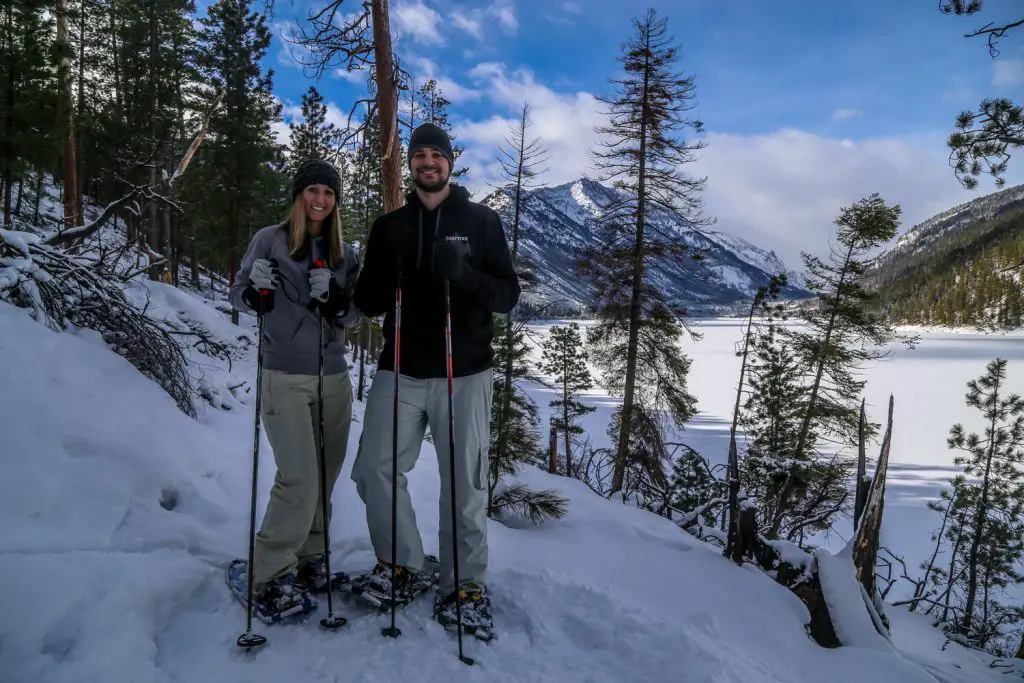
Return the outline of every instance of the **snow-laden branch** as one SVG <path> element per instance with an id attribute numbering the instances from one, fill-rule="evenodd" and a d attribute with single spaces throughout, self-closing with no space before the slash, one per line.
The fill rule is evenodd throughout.
<path id="1" fill-rule="evenodd" d="M 130 362 L 143 374 L 161 386 L 187 415 L 194 417 L 197 413 L 192 400 L 193 389 L 187 371 L 188 363 L 183 351 L 161 322 L 139 311 L 126 296 L 119 280 L 103 263 L 70 254 L 34 233 L 0 229 L 0 299 L 29 310 L 36 321 L 56 331 L 62 331 L 70 326 L 95 330 L 110 348 Z"/>

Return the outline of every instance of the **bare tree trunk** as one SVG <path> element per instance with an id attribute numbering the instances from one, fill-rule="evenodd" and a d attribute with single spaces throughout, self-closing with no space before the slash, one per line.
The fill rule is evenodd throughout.
<path id="1" fill-rule="evenodd" d="M 991 479 L 991 473 L 997 442 L 996 438 L 997 416 L 994 412 L 991 418 L 988 432 L 991 436 L 986 455 L 986 464 L 982 487 L 981 496 L 977 506 L 975 528 L 968 554 L 968 585 L 965 608 L 962 624 L 962 630 L 964 634 L 968 633 L 972 624 L 978 584 L 978 555 L 981 541 L 984 536 L 985 524 L 988 514 Z M 996 383 L 993 394 L 993 403 L 998 405 L 1000 385 Z"/>
<path id="2" fill-rule="evenodd" d="M 192 286 L 197 291 L 201 291 L 200 270 L 200 266 L 197 254 L 195 230 L 195 226 L 193 222 L 191 233 L 189 240 L 189 256 Z"/>
<path id="3" fill-rule="evenodd" d="M 158 124 L 157 68 L 158 60 L 158 29 L 155 8 L 157 0 L 150 0 L 149 5 L 150 50 L 149 58 L 151 98 L 150 109 L 150 185 L 154 189 L 158 187 Z M 147 242 L 150 250 L 162 253 L 161 237 L 160 206 L 151 200 L 149 208 L 149 222 L 147 236 Z M 154 264 L 150 266 L 148 275 L 151 280 L 159 280 L 161 266 Z"/>
<path id="4" fill-rule="evenodd" d="M 227 265 L 228 269 L 227 280 L 228 287 L 232 286 L 237 267 L 238 258 L 237 252 L 239 213 L 239 202 L 237 189 L 233 191 L 229 207 L 228 226 L 228 244 Z M 238 325 L 238 311 L 232 308 L 232 323 Z"/>
<path id="5" fill-rule="evenodd" d="M 400 148 L 397 120 L 397 88 L 389 21 L 388 0 L 372 0 L 372 13 L 377 91 L 377 104 L 379 113 L 383 210 L 388 213 L 403 205 Z"/>
<path id="6" fill-rule="evenodd" d="M 8 229 L 12 227 L 13 219 L 11 203 L 11 187 L 13 180 L 13 170 L 11 164 L 12 159 L 9 154 L 5 154 L 3 177 L 0 184 L 2 188 L 4 219 L 3 226 Z M 4 136 L 10 135 L 14 124 L 15 86 L 14 82 L 15 78 L 14 69 L 10 68 L 7 73 L 6 104 L 7 114 L 4 120 Z M 6 0 L 5 48 L 13 54 L 13 0 Z"/>
<path id="7" fill-rule="evenodd" d="M 35 196 L 33 220 L 34 224 L 39 224 L 40 214 L 41 197 L 44 190 L 44 183 L 45 175 L 42 170 L 37 170 L 36 173 Z"/>
<path id="8" fill-rule="evenodd" d="M 120 76 L 120 65 L 117 40 L 117 30 L 115 14 L 115 4 L 110 2 L 109 23 L 111 46 L 111 50 L 113 65 L 113 75 L 114 81 L 115 99 L 117 107 L 117 112 L 122 113 L 124 110 L 122 96 L 122 86 Z"/>
<path id="9" fill-rule="evenodd" d="M 85 69 L 85 25 L 87 12 L 86 5 L 86 0 L 80 0 L 79 27 L 78 76 L 78 95 L 76 111 L 76 125 L 81 123 L 85 106 L 84 85 L 85 79 L 84 75 Z M 82 197 L 85 193 L 84 165 L 82 159 L 82 142 L 80 136 L 76 136 L 76 169 L 76 197 Z M 76 226 L 84 226 L 84 210 L 77 213 Z"/>
<path id="10" fill-rule="evenodd" d="M 512 390 L 514 341 L 513 334 L 513 312 L 511 311 L 505 315 L 506 332 L 505 340 L 505 362 L 503 384 L 497 429 L 497 454 L 496 459 L 501 460 L 504 456 L 508 440 L 506 432 L 511 404 Z M 514 269 L 517 259 L 522 196 L 522 185 L 525 137 L 525 122 L 524 132 L 520 140 L 519 159 L 515 192 L 511 256 Z"/>
<path id="11" fill-rule="evenodd" d="M 70 59 L 65 51 L 60 59 L 58 67 L 58 120 L 62 128 L 62 167 L 64 220 L 63 228 L 75 227 L 79 212 L 77 189 L 77 170 L 75 148 L 74 110 L 72 100 L 73 85 Z M 56 0 L 57 42 L 69 45 L 69 34 L 67 0 Z M 8 197 L 4 200 L 9 203 L 9 188 Z"/>
<path id="12" fill-rule="evenodd" d="M 744 339 L 741 367 L 734 406 L 734 411 L 730 431 L 730 440 L 728 458 L 728 464 L 729 500 L 727 508 L 728 514 L 728 526 L 727 543 L 725 555 L 738 564 L 742 564 L 742 553 L 740 540 L 739 517 L 739 496 L 740 482 L 736 434 L 751 336 L 752 320 L 757 306 L 760 302 L 761 291 L 752 302 L 748 317 L 746 333 Z"/>

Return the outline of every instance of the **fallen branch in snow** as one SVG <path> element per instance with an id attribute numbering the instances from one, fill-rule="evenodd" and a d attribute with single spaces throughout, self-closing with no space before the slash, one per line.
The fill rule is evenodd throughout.
<path id="1" fill-rule="evenodd" d="M 95 233 L 109 221 L 121 207 L 137 200 L 157 201 L 174 207 L 178 206 L 148 186 L 129 184 L 130 190 L 126 195 L 107 204 L 100 216 L 86 224 L 69 230 L 58 231 L 43 239 L 42 243 L 48 246 L 60 246 L 70 242 L 87 238 Z"/>
<path id="2" fill-rule="evenodd" d="M 34 233 L 0 230 L 0 298 L 20 307 L 30 309 L 36 321 L 56 331 L 62 331 L 70 325 L 97 331 L 111 348 L 166 391 L 184 413 L 192 417 L 196 415 L 184 352 L 162 325 L 133 306 L 117 282 L 102 275 L 102 265 L 88 259 L 71 255 L 49 243 Z"/>

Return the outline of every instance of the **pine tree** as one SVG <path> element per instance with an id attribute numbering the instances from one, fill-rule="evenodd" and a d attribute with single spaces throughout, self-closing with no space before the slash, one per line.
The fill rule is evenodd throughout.
<path id="1" fill-rule="evenodd" d="M 211 87 L 225 89 L 224 105 L 215 112 L 210 123 L 210 140 L 204 156 L 211 183 L 217 188 L 216 197 L 206 196 L 205 200 L 219 207 L 213 215 L 225 217 L 214 224 L 227 229 L 217 233 L 226 236 L 227 256 L 223 267 L 231 280 L 238 266 L 240 240 L 253 231 L 251 206 L 260 205 L 259 227 L 280 220 L 289 203 L 270 207 L 258 193 L 259 185 L 256 181 L 268 161 L 282 156 L 271 125 L 280 120 L 281 106 L 271 94 L 273 71 L 263 72 L 260 63 L 270 44 L 271 36 L 264 16 L 252 10 L 252 0 L 218 0 L 200 20 L 199 66 Z M 237 313 L 233 313 L 233 321 L 237 323 Z"/>
<path id="2" fill-rule="evenodd" d="M 802 416 L 806 410 L 807 394 L 803 380 L 804 368 L 785 336 L 785 313 L 769 307 L 751 339 L 751 354 L 748 371 L 750 392 L 743 406 L 740 422 L 747 434 L 748 444 L 741 466 L 742 474 L 740 478 L 749 497 L 755 501 L 759 516 L 758 525 L 763 528 L 772 522 L 778 497 L 788 476 L 793 476 L 796 481 L 794 488 L 795 508 L 805 497 L 814 463 L 811 457 L 797 457 L 797 446 Z M 806 438 L 806 453 L 813 453 L 818 441 L 813 423 Z M 785 531 L 795 519 L 788 514 L 779 526 Z"/>
<path id="3" fill-rule="evenodd" d="M 687 119 L 685 113 L 692 107 L 694 81 L 673 71 L 679 53 L 666 36 L 667 22 L 650 9 L 642 19 L 632 21 L 636 31 L 619 58 L 626 76 L 610 81 L 620 88 L 616 98 L 600 100 L 609 106 L 610 124 L 597 130 L 606 140 L 595 154 L 599 168 L 621 193 L 621 200 L 605 208 L 595 230 L 599 242 L 581 254 L 580 273 L 594 284 L 598 304 L 596 325 L 590 330 L 594 361 L 602 371 L 602 383 L 624 399 L 613 420 L 619 428 L 613 438 L 616 447 L 610 494 L 623 491 L 633 438 L 654 444 L 650 428 L 664 429 L 668 420 L 680 426 L 695 413 L 696 399 L 687 391 L 686 380 L 690 362 L 678 348 L 684 310 L 665 301 L 659 288 L 648 281 L 646 273 L 656 259 L 686 259 L 689 247 L 673 237 L 660 232 L 650 220 L 655 212 L 664 212 L 693 225 L 701 225 L 699 192 L 705 181 L 689 178 L 683 170 L 703 144 L 690 144 L 676 137 L 679 130 L 688 127 L 701 131 L 701 122 Z M 661 468 L 645 456 L 653 478 L 663 475 Z"/>
<path id="4" fill-rule="evenodd" d="M 327 121 L 328 110 L 323 97 L 313 85 L 301 98 L 302 119 L 301 123 L 289 123 L 290 133 L 288 175 L 292 176 L 302 163 L 311 159 L 324 159 L 340 167 L 343 162 L 337 145 L 341 131 L 332 123 Z M 343 200 L 339 196 L 338 203 Z"/>
<path id="5" fill-rule="evenodd" d="M 957 177 L 967 189 L 977 188 L 977 178 L 983 171 L 993 176 L 998 187 L 1005 185 L 1005 174 L 1012 151 L 1024 146 L 1024 107 L 1004 97 L 982 99 L 976 111 L 965 111 L 958 115 L 956 122 L 957 131 L 948 137 L 947 144 L 951 150 L 950 156 Z M 1013 20 L 991 22 L 971 33 L 967 37 L 986 37 L 990 54 L 994 59 L 998 54 L 997 43 L 1007 32 L 1024 25 L 1024 16 Z M 983 0 L 943 0 L 940 4 L 940 9 L 943 13 L 961 16 L 970 16 L 982 11 Z"/>
<path id="6" fill-rule="evenodd" d="M 792 457 L 798 461 L 812 460 L 812 442 L 816 429 L 821 436 L 830 436 L 840 444 L 857 445 L 859 436 L 859 399 L 865 382 L 856 376 L 863 363 L 885 356 L 882 347 L 897 339 L 911 344 L 913 340 L 898 336 L 889 322 L 873 309 L 873 297 L 861 283 L 868 254 L 897 235 L 901 210 L 898 205 L 890 207 L 875 193 L 842 210 L 835 221 L 837 227 L 836 242 L 828 262 L 807 253 L 803 254 L 807 287 L 816 297 L 818 306 L 807 309 L 806 331 L 788 330 L 785 335 L 810 377 L 801 423 Z M 796 470 L 787 475 L 774 507 L 774 514 L 765 534 L 770 538 L 777 537 L 785 515 L 791 509 L 793 492 L 802 483 Z M 828 468 L 832 474 L 846 478 L 848 468 L 837 459 Z M 871 437 L 878 427 L 871 425 L 866 436 Z M 838 482 L 838 488 L 845 489 L 845 482 Z"/>
<path id="7" fill-rule="evenodd" d="M 542 371 L 552 376 L 559 391 L 558 397 L 549 404 L 554 410 L 552 426 L 563 434 L 566 475 L 572 477 L 572 436 L 585 432 L 579 424 L 579 419 L 585 415 L 595 411 L 597 407 L 584 405 L 578 398 L 579 393 L 591 389 L 593 383 L 587 364 L 587 356 L 577 322 L 572 322 L 565 326 L 553 326 L 550 330 L 550 337 L 542 344 L 543 354 Z"/>
<path id="8" fill-rule="evenodd" d="M 13 221 L 14 207 L 14 185 L 23 186 L 32 169 L 54 169 L 58 152 L 56 145 L 56 66 L 51 56 L 55 25 L 52 14 L 47 11 L 52 3 L 45 0 L 14 0 L 6 3 L 0 12 L 0 43 L 2 47 L 0 75 L 0 191 L 4 216 L 2 226 L 9 229 Z"/>
<path id="9" fill-rule="evenodd" d="M 532 349 L 526 341 L 524 325 L 508 327 L 504 317 L 495 316 L 495 332 L 492 344 L 495 354 L 495 367 L 505 367 L 504 354 L 512 350 L 513 381 L 511 398 L 502 426 L 505 447 L 499 450 L 492 447 L 489 463 L 488 492 L 488 514 L 495 517 L 505 513 L 518 514 L 538 523 L 548 517 L 559 518 L 566 513 L 567 500 L 553 490 L 534 491 L 520 482 L 508 483 L 506 478 L 515 476 L 522 465 L 542 465 L 545 459 L 539 428 L 540 419 L 537 407 L 519 383 L 524 380 L 538 381 L 527 361 Z M 498 418 L 504 375 L 496 372 L 493 379 L 492 408 L 490 431 L 492 445 L 498 440 Z M 511 341 L 506 342 L 505 335 L 511 335 Z"/>
<path id="10" fill-rule="evenodd" d="M 947 440 L 949 447 L 966 453 L 955 457 L 954 464 L 964 467 L 965 482 L 957 489 L 957 506 L 971 513 L 952 533 L 962 538 L 963 564 L 966 569 L 963 615 L 958 626 L 959 632 L 980 641 L 987 632 L 985 615 L 990 611 L 990 593 L 1013 582 L 1024 580 L 1015 567 L 1024 557 L 1024 470 L 1024 400 L 1017 393 L 1009 393 L 1006 386 L 1006 360 L 996 359 L 987 365 L 985 375 L 969 381 L 965 404 L 982 412 L 986 426 L 983 435 L 968 433 L 960 422 L 954 425 Z M 979 602 L 979 590 L 985 598 Z"/>

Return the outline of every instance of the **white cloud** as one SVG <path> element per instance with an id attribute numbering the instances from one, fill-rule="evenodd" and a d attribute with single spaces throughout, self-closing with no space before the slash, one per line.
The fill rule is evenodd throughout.
<path id="1" fill-rule="evenodd" d="M 956 180 L 948 163 L 944 132 L 912 137 L 879 137 L 856 141 L 831 138 L 800 130 L 781 130 L 761 135 L 748 136 L 710 133 L 700 161 L 694 164 L 694 173 L 707 176 L 706 203 L 707 213 L 718 218 L 716 229 L 737 234 L 760 246 L 773 249 L 791 267 L 802 268 L 801 249 L 824 257 L 834 235 L 833 220 L 843 208 L 876 191 L 890 204 L 900 204 L 903 210 L 901 232 L 941 211 L 980 195 L 964 190 Z"/>
<path id="2" fill-rule="evenodd" d="M 424 83 L 431 79 L 435 80 L 444 97 L 454 104 L 480 99 L 482 93 L 478 90 L 463 85 L 445 76 L 440 75 L 436 64 L 428 58 L 414 55 L 407 56 L 407 62 L 410 67 L 410 71 L 415 81 L 413 85 L 417 89 Z"/>
<path id="3" fill-rule="evenodd" d="M 277 54 L 277 62 L 282 66 L 292 68 L 301 68 L 303 59 L 307 58 L 311 54 L 305 47 L 292 43 L 301 33 L 301 29 L 295 21 L 278 21 L 273 24 L 272 32 L 281 46 Z"/>
<path id="4" fill-rule="evenodd" d="M 889 203 L 903 206 L 901 232 L 926 218 L 991 190 L 967 191 L 958 184 L 949 165 L 945 141 L 948 131 L 901 137 L 880 137 L 858 140 L 833 138 L 798 130 L 779 130 L 759 135 L 741 135 L 713 132 L 706 135 L 707 146 L 687 171 L 708 181 L 704 194 L 706 215 L 718 218 L 714 229 L 738 235 L 761 247 L 774 249 L 789 267 L 802 268 L 801 249 L 824 257 L 835 234 L 833 221 L 841 209 L 876 191 Z M 471 170 L 465 184 L 479 197 L 503 182 L 497 157 L 525 99 L 532 106 L 532 134 L 540 137 L 549 150 L 548 172 L 538 180 L 546 185 L 557 185 L 594 172 L 590 151 L 598 144 L 594 128 L 604 124 L 603 105 L 587 92 L 559 93 L 536 81 L 531 71 L 521 68 L 510 73 L 502 63 L 483 63 L 470 72 L 499 110 L 484 120 L 454 121 L 454 131 L 466 149 L 461 159 Z M 1021 170 L 1010 169 L 1008 183 L 1024 181 Z"/>
<path id="5" fill-rule="evenodd" d="M 833 111 L 831 117 L 834 122 L 839 122 L 856 118 L 862 115 L 861 111 L 855 109 L 845 108 L 838 108 Z"/>
<path id="6" fill-rule="evenodd" d="M 480 18 L 473 18 L 461 11 L 454 11 L 451 17 L 454 27 L 458 29 L 469 33 L 478 39 L 482 39 L 483 33 L 482 22 Z"/>
<path id="7" fill-rule="evenodd" d="M 369 69 L 361 69 L 355 68 L 350 71 L 344 68 L 337 68 L 332 72 L 332 76 L 339 79 L 355 85 L 365 85 L 369 77 Z"/>
<path id="8" fill-rule="evenodd" d="M 999 88 L 1010 87 L 1024 84 L 1024 58 L 1014 58 L 1010 59 L 1001 59 L 994 62 L 991 86 Z"/>
<path id="9" fill-rule="evenodd" d="M 486 11 L 495 16 L 504 30 L 513 34 L 518 30 L 518 22 L 515 7 L 510 4 L 505 4 L 500 6 L 490 8 Z"/>
<path id="10" fill-rule="evenodd" d="M 391 18 L 396 32 L 401 36 L 409 35 L 414 41 L 429 44 L 439 45 L 445 43 L 437 27 L 441 17 L 435 10 L 423 4 L 420 0 L 413 2 L 396 3 L 391 11 Z"/>
<path id="11" fill-rule="evenodd" d="M 484 28 L 496 23 L 506 34 L 515 35 L 518 29 L 518 21 L 516 8 L 511 0 L 496 0 L 484 7 L 464 8 L 452 11 L 450 18 L 452 23 L 457 31 L 467 33 L 479 40 L 484 40 Z"/>

